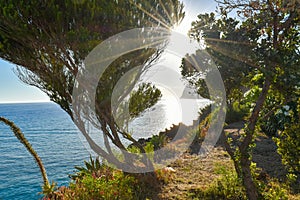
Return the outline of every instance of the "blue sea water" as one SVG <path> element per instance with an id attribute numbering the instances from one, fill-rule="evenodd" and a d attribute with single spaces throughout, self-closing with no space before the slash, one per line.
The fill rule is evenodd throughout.
<path id="1" fill-rule="evenodd" d="M 14 121 L 21 129 L 28 140 L 41 158 L 46 168 L 49 180 L 57 182 L 59 186 L 62 185 L 68 185 L 69 180 L 68 175 L 74 172 L 74 166 L 79 165 L 83 166 L 83 160 L 87 160 L 90 154 L 81 141 L 79 136 L 79 132 L 67 114 L 57 105 L 53 103 L 29 103 L 25 104 L 0 104 L 0 115 Z M 15 137 L 8 127 L 1 123 L 0 126 L 0 200 L 7 200 L 22 199 L 29 200 L 40 199 L 41 195 L 38 194 L 41 190 L 43 182 L 39 169 L 32 157 L 21 143 Z"/>
<path id="2" fill-rule="evenodd" d="M 58 186 L 67 185 L 71 181 L 67 176 L 75 171 L 74 166 L 84 166 L 83 161 L 88 160 L 92 151 L 87 147 L 87 143 L 83 141 L 83 137 L 68 115 L 56 104 L 52 103 L 27 103 L 25 104 L 0 104 L 0 115 L 9 119 L 19 126 L 26 137 L 41 158 L 45 166 L 49 180 L 58 183 Z M 18 199 L 31 200 L 40 199 L 42 196 L 37 193 L 41 192 L 43 181 L 38 167 L 31 156 L 6 125 L 0 123 L 0 200 L 11 200 Z M 142 116 L 133 121 L 130 127 L 137 133 L 136 137 L 147 137 L 164 129 L 171 126 L 172 123 L 177 123 L 177 121 L 170 121 L 165 112 L 167 102 L 162 101 Z"/>

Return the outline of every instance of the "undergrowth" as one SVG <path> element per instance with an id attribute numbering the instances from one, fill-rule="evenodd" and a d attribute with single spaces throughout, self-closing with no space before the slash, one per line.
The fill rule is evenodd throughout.
<path id="1" fill-rule="evenodd" d="M 204 189 L 201 188 L 192 190 L 189 193 L 189 197 L 194 200 L 217 200 L 221 199 L 228 200 L 247 200 L 246 194 L 241 181 L 238 177 L 234 170 L 227 167 L 223 165 L 215 165 L 214 171 L 221 176 L 206 188 Z M 276 179 L 263 180 L 259 180 L 259 170 L 254 164 L 252 167 L 255 179 L 255 182 L 258 186 L 260 193 L 260 199 L 269 200 L 288 200 L 288 188 L 285 184 L 279 183 Z"/>

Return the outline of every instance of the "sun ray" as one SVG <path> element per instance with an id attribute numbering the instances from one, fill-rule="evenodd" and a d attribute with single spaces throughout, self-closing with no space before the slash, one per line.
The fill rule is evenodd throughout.
<path id="1" fill-rule="evenodd" d="M 145 45 L 140 46 L 135 49 L 130 49 L 130 51 L 126 52 L 122 52 L 122 54 L 115 54 L 112 56 L 105 57 L 105 59 L 97 59 L 93 62 L 89 62 L 88 64 L 90 65 L 99 64 L 110 60 L 114 60 L 114 59 L 119 57 L 123 55 L 124 54 L 129 53 L 136 50 L 147 48 L 150 46 L 154 46 L 163 44 L 168 39 L 168 35 L 164 35 L 162 36 L 152 37 L 153 42 L 144 44 Z M 126 42 L 131 43 L 137 42 L 135 38 L 131 40 L 130 39 L 126 39 Z M 161 33 L 161 30 L 158 32 Z M 153 31 L 155 31 L 154 29 Z M 138 40 L 140 40 L 139 38 Z"/>
<path id="2" fill-rule="evenodd" d="M 170 22 L 171 20 L 172 22 L 172 19 L 167 10 L 161 1 L 162 0 L 159 0 L 159 2 L 167 16 L 168 16 Z"/>
<path id="3" fill-rule="evenodd" d="M 237 41 L 231 40 L 225 40 L 213 38 L 205 38 L 206 41 L 213 41 L 223 43 L 228 43 L 242 45 L 249 46 L 254 46 L 252 47 L 256 46 L 250 43 Z"/>
<path id="4" fill-rule="evenodd" d="M 218 47 L 213 46 L 215 45 L 211 45 L 208 47 L 215 51 L 224 55 L 235 60 L 237 60 L 245 63 L 255 68 L 259 68 L 256 64 L 250 61 L 247 57 L 240 55 L 232 54 L 228 52 L 228 50 Z"/>
<path id="5" fill-rule="evenodd" d="M 170 26 L 166 23 L 162 21 L 154 15 L 149 12 L 143 8 L 142 7 L 142 6 L 137 4 L 137 3 L 132 0 L 130 0 L 130 2 L 143 12 L 156 21 L 164 27 L 168 29 L 170 29 Z M 158 16 L 162 16 L 160 15 L 158 14 Z"/>

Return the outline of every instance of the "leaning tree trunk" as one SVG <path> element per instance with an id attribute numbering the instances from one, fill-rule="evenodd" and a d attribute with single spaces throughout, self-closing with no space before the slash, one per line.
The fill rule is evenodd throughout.
<path id="1" fill-rule="evenodd" d="M 262 91 L 256 102 L 256 104 L 253 110 L 247 126 L 245 129 L 245 133 L 246 135 L 244 139 L 239 147 L 240 155 L 240 161 L 241 173 L 243 184 L 246 190 L 247 196 L 249 200 L 257 200 L 259 196 L 259 192 L 257 187 L 254 182 L 251 171 L 250 147 L 251 142 L 252 144 L 253 137 L 255 130 L 256 125 L 259 115 L 260 112 L 266 99 L 270 86 L 270 80 L 266 79 L 262 89 Z"/>

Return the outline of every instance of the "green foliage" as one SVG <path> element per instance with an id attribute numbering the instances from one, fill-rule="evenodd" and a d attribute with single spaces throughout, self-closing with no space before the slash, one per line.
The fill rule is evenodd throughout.
<path id="1" fill-rule="evenodd" d="M 92 175 L 98 177 L 100 177 L 103 172 L 105 174 L 106 169 L 104 165 L 101 164 L 98 158 L 94 159 L 90 156 L 90 158 L 89 162 L 85 161 L 84 160 L 85 167 L 75 166 L 75 170 L 76 169 L 79 171 L 74 174 L 69 176 L 74 180 L 79 179 L 87 175 Z"/>
<path id="2" fill-rule="evenodd" d="M 245 119 L 249 114 L 249 108 L 246 106 L 241 103 L 243 102 L 239 102 L 237 101 L 233 103 L 232 103 L 230 107 L 229 105 L 226 114 L 226 123 L 232 123 L 241 121 Z"/>
<path id="3" fill-rule="evenodd" d="M 155 135 L 151 137 L 150 142 L 153 146 L 155 151 L 156 150 L 157 150 L 163 147 L 167 144 L 168 140 L 169 140 L 166 135 L 162 134 L 158 135 Z"/>
<path id="4" fill-rule="evenodd" d="M 77 2 L 73 0 L 67 0 L 63 1 L 57 0 L 45 1 L 33 0 L 29 2 L 23 1 L 17 2 L 6 0 L 0 2 L 0 57 L 19 66 L 18 73 L 24 82 L 39 88 L 47 94 L 51 100 L 57 103 L 71 116 L 72 92 L 75 77 L 81 68 L 86 57 L 92 50 L 95 47 L 107 38 L 120 32 L 134 28 L 161 25 L 161 21 L 166 26 L 171 27 L 182 20 L 184 16 L 183 6 L 179 1 L 175 0 L 165 2 L 153 0 L 147 1 L 133 1 L 129 0 L 111 1 L 100 0 L 84 1 Z M 142 59 L 145 61 L 149 58 L 149 54 Z M 104 87 L 109 90 L 107 83 Z M 137 66 L 132 63 L 132 67 Z M 125 62 L 130 63 L 128 59 Z M 120 62 L 118 66 L 123 65 Z"/>
<path id="5" fill-rule="evenodd" d="M 272 180 L 267 183 L 265 183 L 261 181 L 259 183 L 259 187 L 261 195 L 265 200 L 288 200 L 288 190 L 286 186 L 276 180 Z"/>
<path id="6" fill-rule="evenodd" d="M 129 106 L 129 112 L 131 117 L 134 118 L 138 116 L 139 115 L 148 108 L 149 108 L 156 104 L 160 97 L 161 99 L 162 95 L 159 89 L 149 83 L 142 83 L 138 88 L 135 92 L 134 90 L 130 95 Z"/>
<path id="7" fill-rule="evenodd" d="M 297 118 L 293 117 L 290 123 L 286 123 L 285 126 L 285 130 L 280 133 L 278 138 L 275 138 L 278 148 L 278 152 L 282 157 L 282 163 L 286 166 L 289 173 L 288 177 L 292 183 L 299 186 L 295 189 L 299 191 L 300 191 L 299 184 L 300 186 L 300 126 L 299 119 L 300 114 Z M 298 112 L 299 114 L 300 112 L 300 98 L 298 101 Z"/>
<path id="8" fill-rule="evenodd" d="M 128 199 L 134 199 L 134 191 L 136 182 L 134 178 L 129 176 L 125 176 L 122 172 L 114 172 L 111 176 L 107 176 L 103 173 L 101 177 L 97 177 L 90 175 L 86 175 L 80 179 L 77 179 L 75 183 L 71 183 L 68 189 L 65 191 L 63 199 L 82 200 L 95 199 L 99 200 Z"/>
<path id="9" fill-rule="evenodd" d="M 232 18 L 222 18 L 218 19 L 214 13 L 209 14 L 202 14 L 198 15 L 198 19 L 192 23 L 192 28 L 190 32 L 189 31 L 190 37 L 198 41 L 205 41 L 206 46 L 205 51 L 209 53 L 212 59 L 203 61 L 204 65 L 209 66 L 210 62 L 214 62 L 218 68 L 223 79 L 227 97 L 227 103 L 230 104 L 232 100 L 236 100 L 237 97 L 241 95 L 242 85 L 247 74 L 253 68 L 250 64 L 241 59 L 248 59 L 251 54 L 251 44 L 248 43 L 248 39 L 244 32 L 245 30 L 238 26 L 238 21 Z M 204 81 L 203 81 L 209 72 L 209 69 L 205 68 L 205 66 L 196 66 L 201 68 L 198 74 L 199 69 L 196 68 L 184 60 L 181 67 L 182 69 L 182 75 L 189 80 L 189 82 L 197 86 L 199 89 L 200 94 L 207 98 L 207 88 Z"/>
<path id="10" fill-rule="evenodd" d="M 190 196 L 194 199 L 208 199 L 206 200 L 213 199 L 225 199 L 230 200 L 247 199 L 243 188 L 240 179 L 238 179 L 237 175 L 231 170 L 221 165 L 219 166 L 215 166 L 215 172 L 220 175 L 220 178 L 219 178 L 210 185 L 207 189 L 194 191 L 192 195 Z"/>
<path id="11" fill-rule="evenodd" d="M 130 199 L 135 200 L 146 199 L 155 193 L 158 186 L 159 186 L 159 182 L 166 180 L 171 175 L 168 173 L 164 173 L 160 176 L 160 180 L 155 177 L 160 174 L 159 172 L 155 173 L 135 174 L 130 175 L 115 169 L 111 168 L 104 163 L 100 163 L 98 159 L 94 159 L 90 158 L 90 161 L 85 161 L 85 167 L 75 167 L 78 171 L 74 174 L 69 176 L 74 180 L 66 187 L 60 187 L 54 192 L 52 196 L 48 196 L 43 199 L 63 200 L 88 200 L 92 199 L 99 200 Z"/>
<path id="12" fill-rule="evenodd" d="M 85 167 L 75 167 L 78 171 L 74 174 L 69 176 L 75 181 L 70 183 L 69 187 L 60 192 L 56 192 L 56 198 L 63 199 L 76 199 L 80 200 L 97 199 L 101 200 L 120 199 L 134 199 L 139 190 L 136 179 L 134 177 L 126 175 L 122 172 L 109 167 L 104 164 L 100 163 L 99 159 L 94 159 L 93 160 L 91 156 L 89 162 L 85 161 Z"/>
<path id="13" fill-rule="evenodd" d="M 261 178 L 261 174 L 262 172 L 260 168 L 257 168 L 257 164 L 252 162 L 251 165 L 251 170 L 252 176 L 256 185 L 257 186 L 259 191 L 259 195 L 261 199 L 271 200 L 275 199 L 286 200 L 288 199 L 288 188 L 284 183 L 280 183 L 277 179 L 272 179 L 267 177 L 263 178 Z"/>
<path id="14" fill-rule="evenodd" d="M 42 190 L 43 191 L 39 193 L 41 194 L 45 197 L 42 199 L 46 199 L 50 198 L 51 200 L 51 198 L 56 196 L 56 192 L 55 192 L 58 188 L 57 189 L 57 184 L 54 182 L 50 183 L 52 184 L 47 185 L 43 185 Z"/>
<path id="15" fill-rule="evenodd" d="M 219 166 L 215 168 L 216 173 L 222 175 L 220 179 L 218 179 L 215 183 L 215 196 L 223 199 L 236 199 L 234 198 L 241 199 L 245 199 L 245 195 L 243 187 L 241 187 L 241 181 L 233 171 L 228 169 L 223 166 Z"/>
<path id="16" fill-rule="evenodd" d="M 219 200 L 217 199 L 238 200 L 246 200 L 247 198 L 244 187 L 243 187 L 241 179 L 239 179 L 236 173 L 231 169 L 222 165 L 215 165 L 214 169 L 215 173 L 220 175 L 220 177 L 205 189 L 199 189 L 191 192 L 190 196 L 194 199 L 208 199 L 206 200 L 214 199 Z M 276 199 L 287 200 L 288 198 L 287 193 L 288 195 L 288 190 L 285 185 L 275 180 L 270 179 L 270 180 L 258 180 L 259 174 L 255 164 L 251 166 L 252 173 L 259 190 L 260 194 L 260 199 L 271 200 Z"/>
<path id="17" fill-rule="evenodd" d="M 284 131 L 286 125 L 292 123 L 293 118 L 298 120 L 296 106 L 294 102 L 291 102 L 284 106 L 283 106 L 272 113 L 268 118 L 260 123 L 262 130 L 269 136 L 278 136 L 280 131 L 281 132 Z"/>

